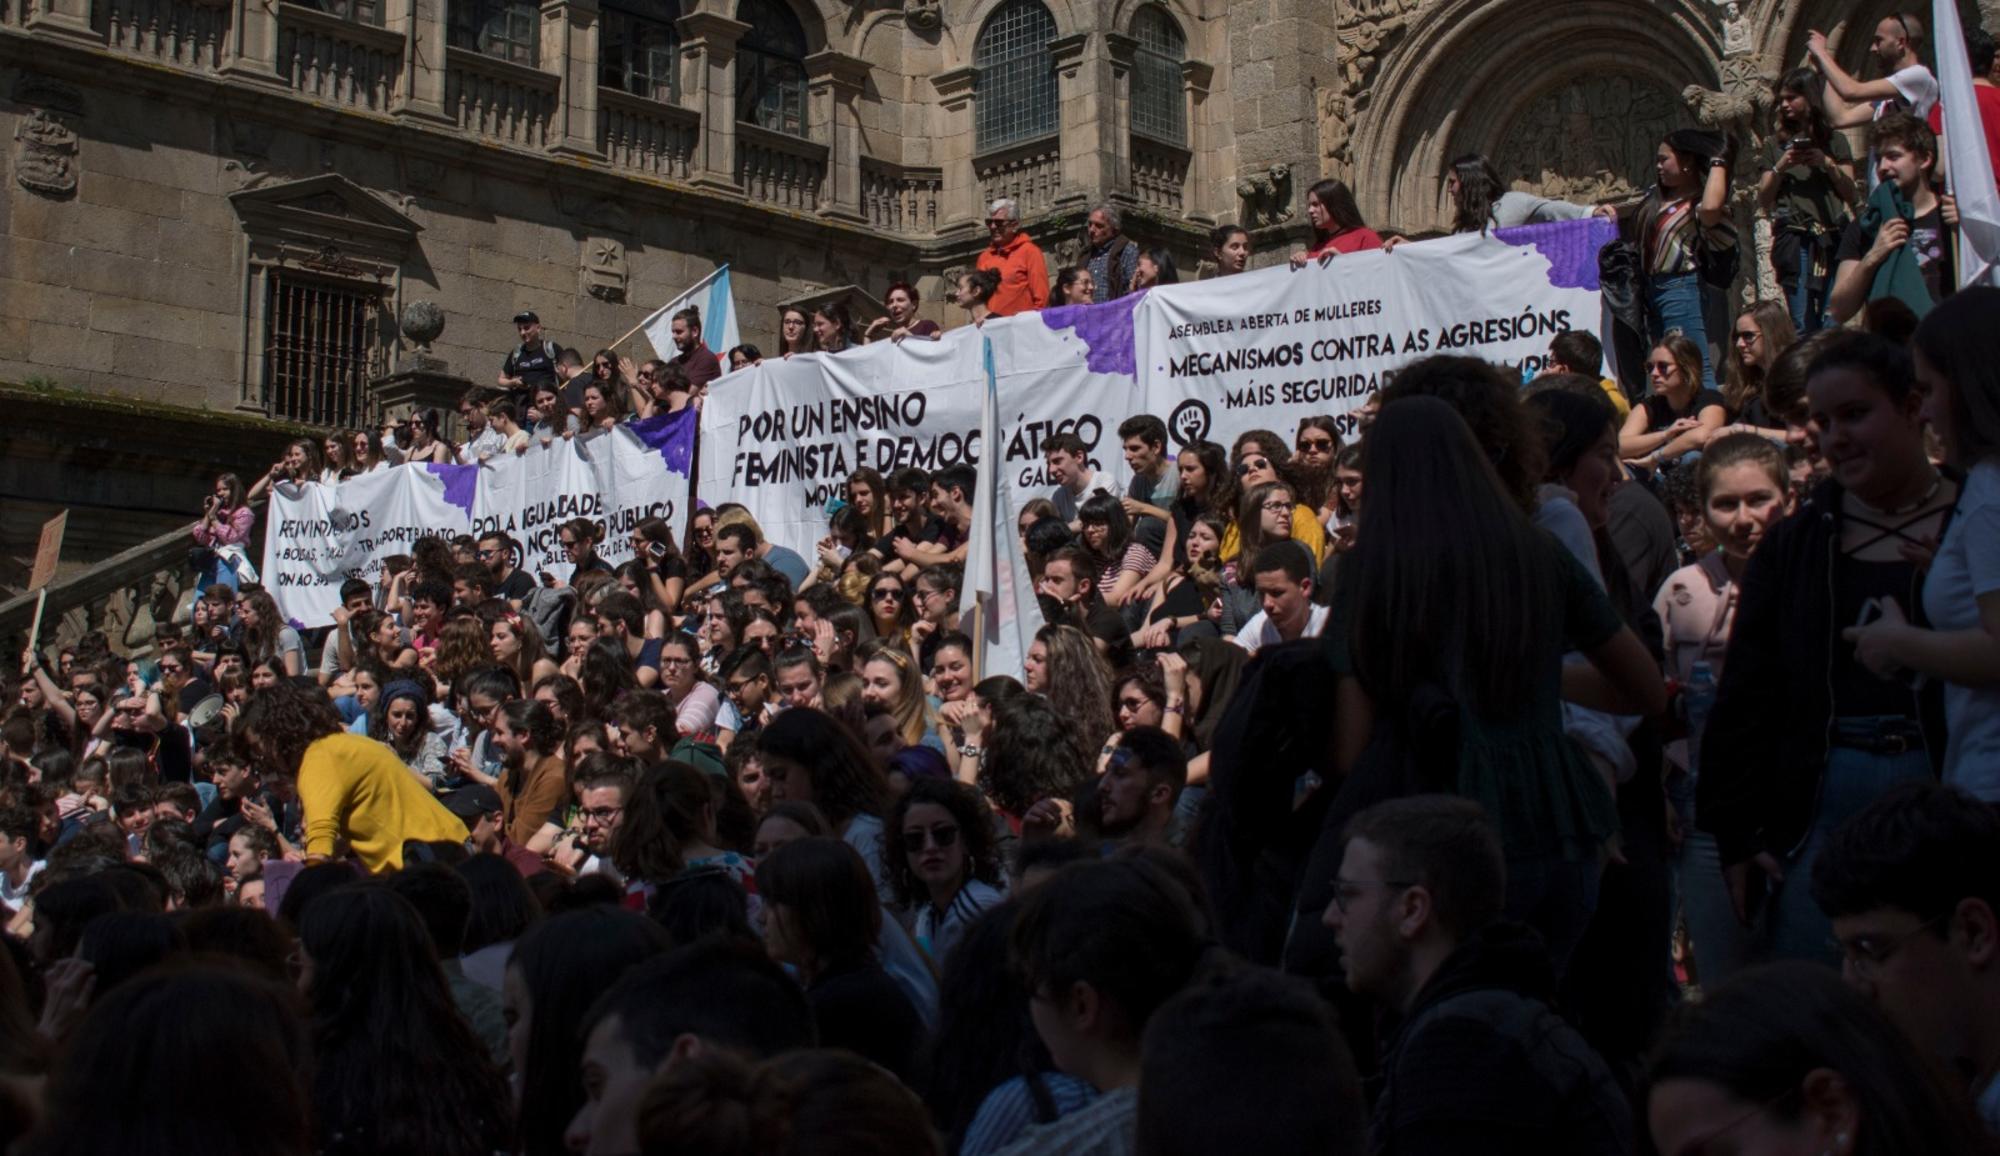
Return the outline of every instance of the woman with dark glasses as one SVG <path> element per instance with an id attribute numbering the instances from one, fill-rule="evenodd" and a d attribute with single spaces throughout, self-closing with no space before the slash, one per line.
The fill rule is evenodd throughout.
<path id="1" fill-rule="evenodd" d="M 991 809 L 977 789 L 963 782 L 920 778 L 892 809 L 888 827 L 897 833 L 895 844 L 884 847 L 885 869 L 900 904 L 914 915 L 913 934 L 934 961 L 942 964 L 967 927 L 983 912 L 1004 900 L 1004 884 Z"/>

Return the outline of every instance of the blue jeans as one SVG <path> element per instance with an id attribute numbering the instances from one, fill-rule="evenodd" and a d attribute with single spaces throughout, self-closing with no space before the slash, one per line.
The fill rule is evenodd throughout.
<path id="1" fill-rule="evenodd" d="M 1557 979 L 1562 977 L 1595 912 L 1603 869 L 1595 857 L 1570 860 L 1551 856 L 1533 859 L 1508 859 L 1506 866 L 1506 918 L 1526 923 L 1543 935 Z"/>
<path id="2" fill-rule="evenodd" d="M 1690 273 L 1676 276 L 1656 277 L 1648 280 L 1647 305 L 1650 340 L 1656 343 L 1669 333 L 1678 332 L 1696 345 L 1702 356 L 1702 388 L 1715 389 L 1715 379 L 1707 339 L 1705 292 L 1697 274 Z"/>
<path id="3" fill-rule="evenodd" d="M 1697 773 L 1675 768 L 1668 775 L 1664 789 L 1673 806 L 1682 841 L 1672 858 L 1675 905 L 1685 921 L 1693 951 L 1696 974 L 1704 988 L 1711 988 L 1753 961 L 1754 935 L 1735 918 L 1714 837 L 1695 826 L 1695 801 Z"/>
<path id="4" fill-rule="evenodd" d="M 1928 755 L 1920 748 L 1897 754 L 1880 754 L 1838 745 L 1829 750 L 1817 815 L 1804 843 L 1783 865 L 1785 877 L 1767 902 L 1764 957 L 1771 959 L 1801 959 L 1838 965 L 1840 954 L 1832 942 L 1830 921 L 1811 898 L 1810 883 L 1813 865 L 1835 830 L 1892 787 L 1907 781 L 1934 778 Z M 1843 728 L 1868 721 L 1842 719 Z"/>

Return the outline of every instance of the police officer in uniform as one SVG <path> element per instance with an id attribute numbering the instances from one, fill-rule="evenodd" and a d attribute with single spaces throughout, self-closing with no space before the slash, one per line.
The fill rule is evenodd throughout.
<path id="1" fill-rule="evenodd" d="M 521 343 L 507 356 L 496 382 L 518 402 L 538 388 L 557 385 L 556 360 L 563 351 L 560 346 L 544 337 L 539 317 L 532 311 L 523 311 L 513 318 Z"/>

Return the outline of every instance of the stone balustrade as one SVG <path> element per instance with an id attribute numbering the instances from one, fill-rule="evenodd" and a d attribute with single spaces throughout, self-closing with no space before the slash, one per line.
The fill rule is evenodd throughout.
<path id="1" fill-rule="evenodd" d="M 751 201 L 786 211 L 813 213 L 819 211 L 825 191 L 829 151 L 825 145 L 741 123 L 736 125 L 736 180 Z"/>
<path id="2" fill-rule="evenodd" d="M 975 168 L 982 206 L 1002 198 L 1014 199 L 1022 216 L 1032 216 L 1052 206 L 1061 190 L 1062 170 L 1059 138 L 1050 137 L 975 157 Z"/>
<path id="3" fill-rule="evenodd" d="M 459 48 L 448 48 L 444 106 L 463 131 L 504 144 L 538 150 L 547 147 L 549 126 L 555 111 L 561 80 L 560 76 Z"/>
<path id="4" fill-rule="evenodd" d="M 934 167 L 904 167 L 864 157 L 861 164 L 861 179 L 863 212 L 871 225 L 884 231 L 908 235 L 926 235 L 936 231 L 943 186 L 943 171 Z"/>
<path id="5" fill-rule="evenodd" d="M 232 14 L 230 6 L 184 0 L 101 0 L 93 6 L 93 26 L 104 35 L 107 47 L 154 62 L 210 73 L 219 71 L 224 64 Z"/>
<path id="6" fill-rule="evenodd" d="M 609 88 L 599 88 L 600 107 L 598 145 L 610 166 L 675 181 L 688 181 L 693 175 L 700 128 L 700 114 Z"/>
<path id="7" fill-rule="evenodd" d="M 333 16 L 299 4 L 285 3 L 279 5 L 277 71 L 292 90 L 312 99 L 340 106 L 386 114 L 400 93 L 403 65 L 404 37 L 398 33 Z"/>

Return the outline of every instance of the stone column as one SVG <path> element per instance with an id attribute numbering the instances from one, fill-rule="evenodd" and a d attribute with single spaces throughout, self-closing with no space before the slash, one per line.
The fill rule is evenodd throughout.
<path id="1" fill-rule="evenodd" d="M 552 65 L 562 78 L 550 152 L 601 160 L 598 135 L 598 66 L 601 23 L 598 0 L 544 0 L 541 10 L 542 19 L 540 41 L 545 69 Z"/>
<path id="2" fill-rule="evenodd" d="M 974 164 L 975 134 L 974 107 L 977 69 L 968 66 L 935 74 L 929 79 L 940 100 L 938 115 L 943 120 L 934 139 L 934 158 L 942 170 L 938 228 L 941 233 L 973 228 L 983 214 Z"/>
<path id="3" fill-rule="evenodd" d="M 1051 41 L 1049 48 L 1057 73 L 1062 184 L 1055 203 L 1086 202 L 1106 197 L 1117 185 L 1118 159 L 1107 133 L 1112 89 L 1110 58 L 1101 38 L 1094 39 L 1087 33 L 1078 33 Z"/>
<path id="4" fill-rule="evenodd" d="M 822 215 L 858 222 L 866 220 L 861 205 L 861 138 L 859 114 L 856 103 L 864 88 L 868 70 L 866 61 L 829 49 L 806 57 L 813 122 L 813 139 L 828 145 L 828 188 L 819 210 Z"/>
<path id="5" fill-rule="evenodd" d="M 1228 203 L 1218 196 L 1223 190 L 1223 174 L 1219 173 L 1215 151 L 1215 135 L 1210 124 L 1209 94 L 1214 71 L 1213 64 L 1190 60 L 1182 64 L 1182 75 L 1187 105 L 1188 145 L 1191 156 L 1185 195 L 1185 215 L 1192 221 L 1209 224 L 1217 222 Z"/>
<path id="6" fill-rule="evenodd" d="M 106 36 L 94 28 L 91 19 L 91 0 L 31 0 L 24 24 L 28 32 L 60 38 L 83 44 L 101 46 L 105 43 Z"/>
<path id="7" fill-rule="evenodd" d="M 687 98 L 701 115 L 699 142 L 695 152 L 693 185 L 731 192 L 742 192 L 735 176 L 736 109 L 735 86 L 736 45 L 751 26 L 743 22 L 709 12 L 695 12 L 676 21 L 681 34 L 682 71 Z"/>
<path id="8" fill-rule="evenodd" d="M 446 0 L 392 0 L 385 8 L 385 26 L 405 36 L 402 86 L 391 110 L 399 117 L 445 123 L 455 123 L 455 115 L 444 108 L 448 38 Z"/>
<path id="9" fill-rule="evenodd" d="M 1129 203 L 1138 201 L 1133 189 L 1131 146 L 1131 85 L 1138 42 L 1131 37 L 1115 31 L 1104 34 L 1104 61 L 1098 70 L 1105 83 L 1101 105 L 1106 113 L 1099 126 L 1100 146 L 1098 151 L 1104 165 L 1102 193 L 1092 199 L 1111 199 Z"/>
<path id="10" fill-rule="evenodd" d="M 244 79 L 275 83 L 279 81 L 277 66 L 278 19 L 276 6 L 256 0 L 232 0 L 231 24 L 225 59 L 220 69 L 224 74 Z"/>

